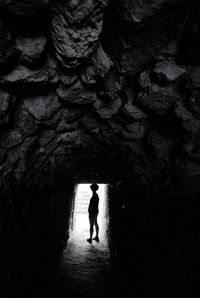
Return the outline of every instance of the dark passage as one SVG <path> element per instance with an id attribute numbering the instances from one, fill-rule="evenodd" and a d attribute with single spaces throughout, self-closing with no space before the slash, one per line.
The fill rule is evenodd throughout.
<path id="1" fill-rule="evenodd" d="M 200 298 L 200 292 L 200 0 L 0 0 L 0 298 L 74 298 L 78 297 L 153 298 Z M 78 184 L 107 184 L 106 208 L 106 237 L 101 236 L 103 229 L 99 216 L 100 242 L 88 243 L 89 227 L 86 197 L 78 204 L 79 208 L 77 213 L 74 191 Z M 83 231 L 76 233 L 77 222 Z M 85 213 L 88 220 L 82 220 Z M 96 214 L 92 219 L 96 224 Z"/>
<path id="2" fill-rule="evenodd" d="M 66 247 L 63 252 L 51 291 L 54 293 L 52 297 L 64 297 L 68 294 L 68 297 L 94 297 L 98 298 L 105 297 L 118 297 L 121 284 L 117 284 L 118 272 L 111 260 L 108 235 L 109 227 L 108 199 L 107 192 L 108 192 L 107 185 L 103 184 L 98 184 L 99 188 L 97 192 L 99 199 L 98 209 L 99 211 L 97 218 L 98 224 L 100 229 L 99 234 L 99 238 L 100 242 L 93 240 L 91 244 L 86 240 L 89 236 L 89 228 L 90 230 L 88 208 L 92 192 L 90 188 L 91 184 L 78 184 L 75 189 L 75 195 L 74 200 L 72 203 L 72 208 L 70 220 L 70 228 L 69 239 Z M 95 230 L 93 236 L 95 236 Z"/>

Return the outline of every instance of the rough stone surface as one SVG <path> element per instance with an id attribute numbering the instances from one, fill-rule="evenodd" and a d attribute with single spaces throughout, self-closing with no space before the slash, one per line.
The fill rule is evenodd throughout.
<path id="1" fill-rule="evenodd" d="M 200 4 L 196 1 L 178 0 L 119 0 L 115 1 L 99 0 L 40 1 L 26 0 L 0 0 L 0 214 L 0 237 L 2 241 L 0 248 L 0 297 L 16 297 L 25 298 L 38 297 L 37 285 L 42 281 L 58 259 L 68 236 L 69 215 L 75 185 L 81 181 L 89 182 L 96 180 L 109 185 L 111 256 L 117 263 L 126 282 L 125 290 L 134 287 L 130 297 L 172 297 L 199 297 L 199 241 L 200 145 L 200 62 L 199 35 Z M 122 265 L 128 265 L 128 272 Z M 122 233 L 126 242 L 121 241 Z M 70 297 L 67 292 L 63 297 Z M 123 296 L 129 296 L 127 291 Z"/>
<path id="2" fill-rule="evenodd" d="M 0 89 L 0 126 L 7 123 L 10 117 L 11 111 L 11 109 L 15 101 L 15 99 L 9 94 L 3 90 Z"/>
<path id="3" fill-rule="evenodd" d="M 29 112 L 35 119 L 40 121 L 41 120 L 50 118 L 59 108 L 60 106 L 60 104 L 56 95 L 48 94 L 44 96 L 38 96 L 32 97 L 25 99 L 24 104 Z"/>
<path id="4" fill-rule="evenodd" d="M 77 81 L 72 87 L 68 89 L 64 87 L 61 83 L 57 89 L 57 93 L 61 99 L 62 98 L 65 101 L 76 104 L 87 104 L 91 103 L 96 100 L 96 94 L 94 91 L 90 90 L 86 90 L 83 86 L 80 81 Z"/>
<path id="5" fill-rule="evenodd" d="M 18 50 L 19 48 L 20 54 L 20 59 L 24 64 L 29 66 L 33 65 L 39 61 L 40 61 L 41 58 L 44 52 L 46 47 L 47 41 L 45 36 L 37 36 L 35 37 L 30 37 L 32 38 L 26 37 L 18 37 L 16 40 L 16 46 Z"/>
<path id="6" fill-rule="evenodd" d="M 45 85 L 49 85 L 54 84 L 58 81 L 58 77 L 56 65 L 53 60 L 49 58 L 43 67 L 39 69 L 31 69 L 24 65 L 20 64 L 13 68 L 10 72 L 3 76 L 0 76 L 0 83 L 5 84 L 10 84 L 12 85 L 17 83 L 20 84 L 28 84 Z"/>
<path id="7" fill-rule="evenodd" d="M 12 60 L 13 56 L 15 56 L 16 52 L 16 49 L 14 48 L 14 44 L 9 31 L 8 31 L 0 20 L 0 66 L 2 71 L 2 67 L 9 65 L 11 60 Z"/>
<path id="8" fill-rule="evenodd" d="M 154 72 L 158 78 L 159 79 L 162 81 L 172 82 L 179 78 L 182 75 L 186 72 L 186 69 L 180 66 L 175 64 L 173 61 L 168 61 L 170 62 L 163 61 L 165 62 L 159 62 L 159 63 L 155 65 Z"/>
<path id="9" fill-rule="evenodd" d="M 145 0 L 135 0 L 137 1 L 131 0 L 132 1 L 127 0 L 123 1 L 124 0 L 120 0 L 119 3 L 119 13 L 125 18 L 127 22 L 134 24 L 136 23 L 136 24 L 141 22 L 155 14 L 162 6 L 162 5 L 167 2 L 171 2 L 168 0 L 155 0 L 151 1 L 151 3 Z"/>
<path id="10" fill-rule="evenodd" d="M 20 16 L 26 16 L 26 17 L 38 15 L 42 12 L 48 8 L 50 1 L 48 0 L 21 0 L 16 2 L 15 0 L 1 0 L 0 3 L 0 8 L 5 10 L 15 15 Z"/>
<path id="11" fill-rule="evenodd" d="M 128 103 L 124 105 L 123 110 L 126 115 L 130 118 L 134 120 L 140 120 L 146 117 L 145 113 L 142 110 L 135 106 L 130 103 Z"/>
<path id="12" fill-rule="evenodd" d="M 51 31 L 52 41 L 55 48 L 56 57 L 57 57 L 63 67 L 72 68 L 77 66 L 91 55 L 98 41 L 99 34 L 101 33 L 103 22 L 103 11 L 108 1 L 103 0 L 93 1 L 88 0 L 83 2 L 81 1 L 72 1 L 64 3 L 62 1 L 58 1 L 58 6 L 56 12 L 52 21 Z"/>

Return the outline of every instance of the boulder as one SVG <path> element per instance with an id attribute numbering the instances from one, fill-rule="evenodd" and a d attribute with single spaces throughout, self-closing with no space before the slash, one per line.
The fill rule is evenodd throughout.
<path id="1" fill-rule="evenodd" d="M 40 36 L 28 37 L 22 37 L 24 36 L 18 37 L 16 39 L 16 48 L 19 50 L 20 54 L 20 59 L 22 63 L 29 66 L 33 66 L 40 60 L 43 55 L 44 54 L 47 43 L 47 40 L 45 36 L 41 35 Z"/>
<path id="2" fill-rule="evenodd" d="M 19 64 L 8 73 L 4 75 L 0 76 L 0 84 L 9 84 L 13 85 L 22 84 L 27 84 L 44 85 L 48 85 L 55 84 L 58 80 L 58 76 L 57 69 L 56 65 L 53 60 L 49 58 L 46 63 L 43 67 L 39 69 L 33 70 L 25 66 L 26 65 Z"/>
<path id="3" fill-rule="evenodd" d="M 102 100 L 98 98 L 94 103 L 94 108 L 96 111 L 101 117 L 101 118 L 108 119 L 110 118 L 118 112 L 121 106 L 121 99 L 119 98 L 114 99 L 116 100 L 112 100 L 106 101 L 108 100 Z"/>
<path id="4" fill-rule="evenodd" d="M 124 113 L 127 117 L 136 121 L 139 120 L 146 118 L 146 115 L 141 109 L 130 103 L 128 103 L 123 106 L 123 111 Z"/>
<path id="5" fill-rule="evenodd" d="M 38 130 L 38 127 L 36 123 L 35 124 L 35 119 L 33 115 L 29 112 L 24 104 L 23 100 L 20 104 L 18 104 L 14 115 L 13 117 L 14 127 L 17 132 L 24 137 L 30 135 L 34 133 Z"/>
<path id="6" fill-rule="evenodd" d="M 22 143 L 23 141 L 23 139 L 20 133 L 19 133 L 15 130 L 10 130 L 10 131 L 2 133 L 0 137 L 0 147 L 4 149 L 9 149 L 18 145 Z"/>
<path id="7" fill-rule="evenodd" d="M 88 130 L 92 130 L 95 129 L 100 126 L 100 122 L 96 119 L 95 114 L 94 116 L 91 112 L 91 114 L 87 114 L 82 117 L 80 122 L 83 127 Z"/>
<path id="8" fill-rule="evenodd" d="M 41 146 L 45 146 L 49 144 L 56 136 L 56 134 L 55 130 L 47 130 L 43 131 L 40 135 L 39 140 L 39 142 Z"/>
<path id="9" fill-rule="evenodd" d="M 78 80 L 78 76 L 77 73 L 71 72 L 69 72 L 61 71 L 58 76 L 60 82 L 61 80 L 63 86 L 64 85 L 66 87 L 68 87 L 72 85 Z"/>
<path id="10" fill-rule="evenodd" d="M 150 71 L 142 71 L 144 72 L 140 73 L 138 81 L 141 88 L 141 89 L 146 90 L 150 89 L 152 84 L 150 78 Z"/>
<path id="11" fill-rule="evenodd" d="M 186 68 L 182 66 L 178 65 L 173 61 L 165 61 L 167 60 L 159 62 L 155 65 L 155 66 L 153 71 L 157 78 L 162 82 L 172 82 L 179 78 L 181 76 L 186 72 Z"/>
<path id="12" fill-rule="evenodd" d="M 50 94 L 43 96 L 36 96 L 28 98 L 24 100 L 24 104 L 29 112 L 36 120 L 40 121 L 45 120 L 51 117 L 57 112 L 60 107 L 60 104 L 56 95 L 50 93 Z"/>
<path id="13" fill-rule="evenodd" d="M 200 66 L 190 66 L 188 67 L 187 68 L 186 76 L 187 78 L 187 88 L 190 89 L 196 88 L 200 88 Z"/>
<path id="14" fill-rule="evenodd" d="M 200 118 L 200 89 L 193 89 L 190 96 L 189 105 L 191 109 L 195 116 L 195 117 Z"/>
<path id="15" fill-rule="evenodd" d="M 91 60 L 94 66 L 94 69 L 97 76 L 99 76 L 104 77 L 106 73 L 110 70 L 110 68 L 113 64 L 111 60 L 107 54 L 105 52 L 102 47 L 100 43 L 99 43 L 97 48 L 96 49 L 96 50 L 92 56 Z"/>
<path id="16" fill-rule="evenodd" d="M 142 139 L 140 138 L 144 137 L 146 130 L 144 125 L 140 123 L 134 123 L 132 124 L 126 125 L 126 130 L 123 129 L 122 131 L 122 135 L 123 139 L 127 140 L 136 139 Z"/>
<path id="17" fill-rule="evenodd" d="M 52 22 L 50 31 L 53 44 L 56 56 L 62 66 L 68 68 L 73 68 L 78 66 L 86 60 L 92 53 L 98 41 L 99 35 L 101 33 L 103 22 L 103 11 L 109 0 L 89 0 L 83 1 L 79 0 L 73 1 L 63 1 L 59 0 L 55 12 Z"/>
<path id="18" fill-rule="evenodd" d="M 82 81 L 78 81 L 69 88 L 66 88 L 61 82 L 56 90 L 56 91 L 59 97 L 65 101 L 74 104 L 89 104 L 95 101 L 96 99 L 96 93 L 93 91 L 89 89 L 84 88 L 84 87 L 81 82 Z"/>
<path id="19" fill-rule="evenodd" d="M 114 100 L 119 97 L 119 93 L 122 88 L 124 81 L 122 78 L 115 74 L 113 70 L 110 70 L 101 80 L 101 82 L 99 90 L 99 95 L 105 98 L 107 98 L 107 100 Z"/>
<path id="20" fill-rule="evenodd" d="M 160 115 L 167 115 L 170 110 L 172 106 L 175 102 L 180 100 L 180 95 L 174 90 L 173 86 L 161 87 L 160 87 L 156 85 L 152 85 L 152 87 L 150 91 L 149 92 L 141 93 L 138 94 L 137 102 L 143 106 L 144 107 Z"/>
<path id="21" fill-rule="evenodd" d="M 181 104 L 179 104 L 175 109 L 175 115 L 179 118 L 184 121 L 186 120 L 190 120 L 193 119 L 193 116 L 191 112 L 185 107 Z"/>
<path id="22" fill-rule="evenodd" d="M 96 72 L 94 66 L 89 66 L 89 68 L 88 66 L 82 74 L 81 73 L 81 78 L 83 82 L 84 83 L 89 86 L 92 85 L 96 84 L 97 80 L 97 77 Z"/>
<path id="23" fill-rule="evenodd" d="M 147 108 L 152 111 L 160 115 L 167 115 L 171 107 L 171 104 L 174 100 L 175 99 L 171 96 L 170 95 L 156 92 L 150 92 L 147 94 L 139 94 L 138 101 L 143 107 Z"/>
<path id="24" fill-rule="evenodd" d="M 5 91 L 1 89 L 0 90 L 0 125 L 5 124 L 9 121 L 11 115 L 11 111 L 10 110 L 12 107 L 15 101 L 15 98 L 9 94 Z"/>

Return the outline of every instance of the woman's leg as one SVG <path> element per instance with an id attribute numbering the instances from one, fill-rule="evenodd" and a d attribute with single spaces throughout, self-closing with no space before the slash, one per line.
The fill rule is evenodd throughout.
<path id="1" fill-rule="evenodd" d="M 90 228 L 90 239 L 92 239 L 93 231 L 93 226 L 94 224 L 93 217 L 89 216 Z"/>
<path id="2" fill-rule="evenodd" d="M 96 237 L 94 238 L 98 238 L 99 236 L 99 226 L 97 220 L 97 214 L 94 218 L 94 223 L 96 231 Z"/>

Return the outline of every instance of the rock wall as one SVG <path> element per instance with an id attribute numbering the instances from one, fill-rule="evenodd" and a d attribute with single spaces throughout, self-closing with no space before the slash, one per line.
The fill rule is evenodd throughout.
<path id="1" fill-rule="evenodd" d="M 0 208 L 3 215 L 0 220 L 0 231 L 3 239 L 2 254 L 2 284 L 10 284 L 10 275 L 14 276 L 22 257 L 15 253 L 17 261 L 4 262 L 20 242 L 19 252 L 27 241 L 19 240 L 22 227 L 17 228 L 15 220 L 20 199 L 21 198 L 19 219 L 23 214 L 28 215 L 26 200 L 34 188 L 39 195 L 53 185 L 56 193 L 62 185 L 65 189 L 77 181 L 80 173 L 98 173 L 105 176 L 109 182 L 124 180 L 136 185 L 137 192 L 151 198 L 175 200 L 184 197 L 185 201 L 197 197 L 200 190 L 200 164 L 199 157 L 200 113 L 199 96 L 200 88 L 199 21 L 200 9 L 198 1 L 176 0 L 153 0 L 150 5 L 147 0 L 88 0 L 52 1 L 46 0 L 10 1 L 0 0 L 0 191 L 1 195 Z M 58 203 L 49 206 L 48 216 L 52 222 L 51 212 L 56 204 L 60 204 L 58 208 L 66 208 L 64 201 Z M 59 247 L 63 234 L 55 241 Z M 60 224 L 53 220 L 56 231 Z M 36 199 L 34 206 L 39 206 Z"/>

